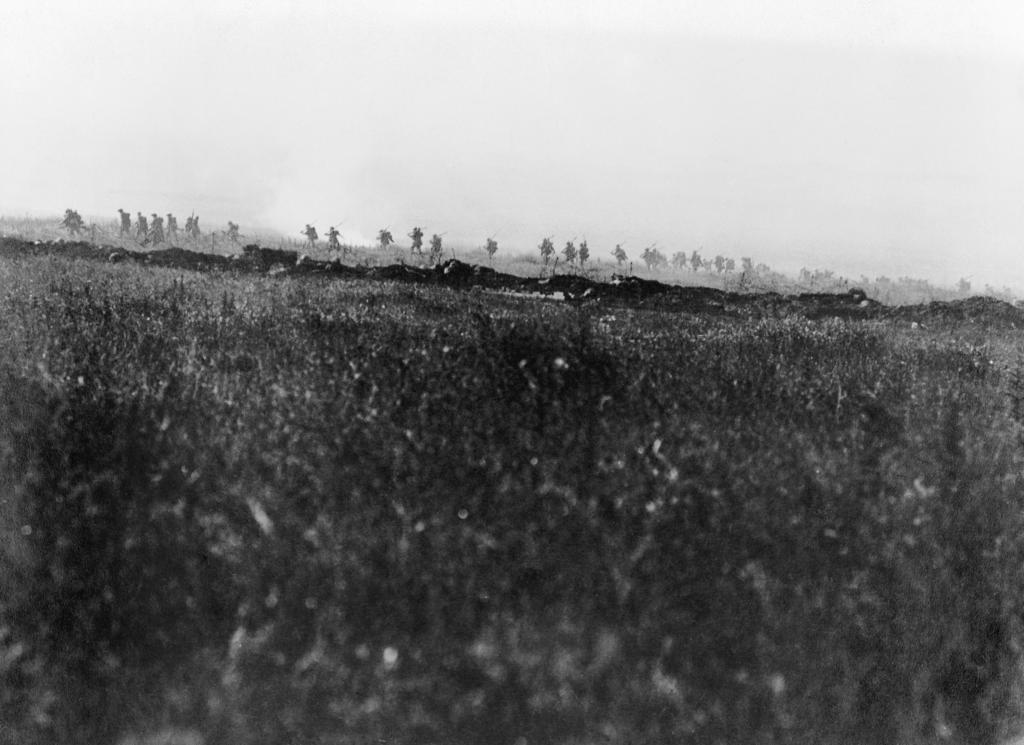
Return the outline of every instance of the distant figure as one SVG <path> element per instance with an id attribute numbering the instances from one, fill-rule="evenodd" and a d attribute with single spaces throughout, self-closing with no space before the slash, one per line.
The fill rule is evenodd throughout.
<path id="1" fill-rule="evenodd" d="M 187 237 L 195 241 L 198 241 L 200 237 L 199 220 L 198 216 L 192 215 L 187 218 L 185 230 Z"/>
<path id="2" fill-rule="evenodd" d="M 430 258 L 431 262 L 436 263 L 440 261 L 443 255 L 442 240 L 442 236 L 438 234 L 433 234 L 430 244 Z"/>
<path id="3" fill-rule="evenodd" d="M 118 209 L 120 220 L 120 230 L 119 237 L 125 237 L 130 235 L 131 227 L 131 220 L 130 213 L 126 212 L 122 209 Z"/>
<path id="4" fill-rule="evenodd" d="M 310 248 L 314 248 L 318 239 L 318 235 L 316 229 L 307 223 L 304 230 L 300 232 L 305 235 Z"/>
<path id="5" fill-rule="evenodd" d="M 155 213 L 151 213 L 152 223 L 149 235 L 152 243 L 155 244 L 163 243 L 164 239 L 163 218 Z"/>
<path id="6" fill-rule="evenodd" d="M 78 212 L 71 209 L 66 209 L 61 225 L 68 231 L 70 236 L 78 236 L 82 229 L 84 223 Z"/>
<path id="7" fill-rule="evenodd" d="M 176 218 L 172 213 L 167 213 L 166 217 L 167 219 L 167 240 L 170 242 L 174 242 L 177 238 L 177 223 Z"/>
<path id="8" fill-rule="evenodd" d="M 340 233 L 334 226 L 330 226 L 328 233 L 328 251 L 341 251 L 342 247 L 339 240 Z"/>
<path id="9" fill-rule="evenodd" d="M 137 213 L 136 234 L 136 241 L 143 243 L 147 242 L 149 230 L 147 221 L 140 211 Z"/>
<path id="10" fill-rule="evenodd" d="M 422 248 L 424 232 L 419 226 L 413 228 L 412 232 L 408 235 L 412 240 L 411 253 L 423 254 Z"/>
<path id="11" fill-rule="evenodd" d="M 239 233 L 239 226 L 231 221 L 228 221 L 228 226 L 227 235 L 229 240 L 233 242 L 238 243 L 240 238 Z"/>
<path id="12" fill-rule="evenodd" d="M 576 261 L 578 253 L 574 241 L 567 241 L 562 253 L 567 263 L 571 265 Z"/>

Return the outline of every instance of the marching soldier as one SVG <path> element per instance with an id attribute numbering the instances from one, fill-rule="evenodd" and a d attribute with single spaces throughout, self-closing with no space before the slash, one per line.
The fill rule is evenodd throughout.
<path id="1" fill-rule="evenodd" d="M 328 233 L 328 251 L 341 251 L 342 247 L 339 241 L 339 231 L 334 226 L 330 226 Z"/>
<path id="2" fill-rule="evenodd" d="M 439 262 L 443 255 L 442 242 L 442 237 L 438 234 L 433 234 L 430 243 L 430 260 L 435 263 Z"/>
<path id="3" fill-rule="evenodd" d="M 166 217 L 167 219 L 167 238 L 169 242 L 174 242 L 177 238 L 177 223 L 176 218 L 172 213 L 167 213 Z"/>
<path id="4" fill-rule="evenodd" d="M 424 232 L 419 226 L 413 228 L 412 232 L 408 236 L 412 239 L 411 254 L 414 253 L 423 254 L 422 247 Z"/>
<path id="5" fill-rule="evenodd" d="M 195 215 L 192 219 L 192 224 L 193 238 L 197 241 L 201 238 L 201 233 L 199 223 L 199 216 Z"/>
<path id="6" fill-rule="evenodd" d="M 66 209 L 64 217 L 61 224 L 68 231 L 70 236 L 78 236 L 83 226 L 83 222 L 81 216 L 75 211 L 70 209 Z"/>
<path id="7" fill-rule="evenodd" d="M 136 241 L 140 242 L 144 244 L 147 240 L 149 231 L 148 224 L 146 219 L 141 212 L 137 212 L 136 235 Z"/>
<path id="8" fill-rule="evenodd" d="M 194 216 L 190 216 L 186 218 L 185 231 L 187 237 L 191 239 L 193 237 L 194 227 Z"/>
<path id="9" fill-rule="evenodd" d="M 119 236 L 122 237 L 129 236 L 131 229 L 131 220 L 130 213 L 126 212 L 122 209 L 118 209 L 120 220 L 120 231 Z"/>
<path id="10" fill-rule="evenodd" d="M 150 239 L 153 244 L 158 244 L 164 242 L 163 218 L 155 213 L 151 214 L 152 223 L 150 233 Z"/>
<path id="11" fill-rule="evenodd" d="M 310 248 L 314 248 L 318 239 L 318 235 L 316 229 L 307 223 L 304 230 L 300 232 L 305 235 Z"/>
<path id="12" fill-rule="evenodd" d="M 228 228 L 227 233 L 228 239 L 235 243 L 239 243 L 239 226 L 231 221 L 228 221 Z"/>

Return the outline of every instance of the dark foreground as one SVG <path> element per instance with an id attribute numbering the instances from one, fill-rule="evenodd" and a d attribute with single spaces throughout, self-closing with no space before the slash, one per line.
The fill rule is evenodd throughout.
<path id="1" fill-rule="evenodd" d="M 912 309 L 926 329 L 853 295 L 829 301 L 850 312 L 806 313 L 787 298 L 699 313 L 570 288 L 571 304 L 454 289 L 444 279 L 333 281 L 332 270 L 257 264 L 238 271 L 194 272 L 121 260 L 110 264 L 17 250 L 6 241 L 0 269 L 0 524 L 5 536 L 0 591 L 0 739 L 18 743 L 139 742 L 160 731 L 194 743 L 992 743 L 1019 721 L 1024 580 L 1022 400 L 1015 308 L 970 300 L 954 313 Z"/>

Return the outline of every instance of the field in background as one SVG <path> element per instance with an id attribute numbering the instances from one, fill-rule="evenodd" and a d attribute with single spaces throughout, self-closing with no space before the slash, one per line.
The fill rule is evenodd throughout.
<path id="1" fill-rule="evenodd" d="M 561 304 L 395 283 L 195 272 L 44 256 L 0 260 L 0 732 L 4 741 L 24 743 L 156 743 L 156 732 L 192 743 L 884 743 L 993 742 L 1021 723 L 1024 590 L 1024 376 L 1016 328 L 935 320 L 926 331 L 904 322 L 734 318 Z"/>
<path id="2" fill-rule="evenodd" d="M 482 242 L 476 247 L 459 245 L 445 247 L 444 257 L 491 267 L 499 271 L 521 276 L 548 276 L 552 271 L 562 274 L 581 272 L 594 279 L 607 281 L 615 274 L 627 274 L 668 283 L 711 287 L 733 292 L 771 292 L 788 293 L 827 292 L 842 293 L 854 287 L 861 289 L 871 298 L 888 305 L 905 305 L 961 299 L 981 295 L 1015 303 L 1017 296 L 1010 288 L 974 287 L 964 279 L 958 287 L 944 287 L 910 277 L 844 278 L 827 269 L 805 269 L 797 276 L 788 276 L 762 263 L 753 262 L 750 271 L 740 270 L 740 257 L 734 257 L 738 269 L 725 273 L 702 269 L 698 271 L 666 265 L 649 269 L 640 258 L 641 248 L 629 248 L 630 261 L 618 265 L 607 248 L 593 250 L 592 260 L 582 269 L 567 266 L 558 253 L 558 261 L 545 265 L 537 250 L 525 251 L 500 248 L 493 260 L 488 256 Z M 409 239 L 395 230 L 398 243 L 385 250 L 377 246 L 346 246 L 347 255 L 327 251 L 327 240 L 322 236 L 315 249 L 309 250 L 304 238 L 270 231 L 243 230 L 239 244 L 229 241 L 224 231 L 204 224 L 202 240 L 193 241 L 185 237 L 183 229 L 174 245 L 194 250 L 226 255 L 239 252 L 244 244 L 255 243 L 265 247 L 294 250 L 318 260 L 342 259 L 345 263 L 375 266 L 404 263 L 427 266 L 427 257 L 410 254 Z M 57 217 L 51 219 L 7 217 L 0 215 L 0 234 L 32 240 L 50 241 L 68 238 Z M 81 239 L 136 251 L 146 248 L 134 240 L 118 238 L 118 224 L 112 220 L 87 221 L 95 230 L 86 230 Z"/>

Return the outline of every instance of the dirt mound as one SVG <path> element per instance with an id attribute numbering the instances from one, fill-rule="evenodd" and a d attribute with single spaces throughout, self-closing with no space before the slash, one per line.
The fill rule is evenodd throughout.
<path id="1" fill-rule="evenodd" d="M 105 258 L 111 251 L 118 250 L 111 247 L 98 247 L 86 242 L 61 240 L 52 242 L 42 241 L 28 241 L 14 238 L 4 237 L 0 241 L 0 255 L 11 257 L 56 254 L 73 258 L 94 259 Z"/>
<path id="2" fill-rule="evenodd" d="M 816 293 L 786 295 L 770 292 L 749 293 L 727 292 L 717 288 L 673 285 L 632 276 L 614 275 L 610 281 L 600 281 L 578 274 L 563 274 L 545 278 L 523 277 L 498 272 L 494 269 L 451 259 L 430 268 L 401 264 L 377 267 L 349 266 L 338 261 L 318 261 L 293 251 L 267 248 L 254 244 L 245 246 L 240 256 L 229 257 L 173 247 L 146 252 L 129 251 L 117 247 L 65 241 L 45 242 L 3 237 L 0 241 L 0 256 L 12 257 L 51 254 L 113 262 L 132 262 L 194 270 L 229 269 L 280 276 L 321 275 L 342 278 L 365 278 L 456 287 L 481 287 L 513 294 L 551 296 L 569 302 L 597 302 L 628 307 L 710 314 L 729 314 L 751 318 L 796 315 L 808 318 L 884 318 L 916 323 L 919 327 L 944 323 L 970 323 L 1014 327 L 1024 327 L 1024 309 L 993 298 L 978 297 L 948 302 L 933 302 L 925 305 L 888 307 L 866 297 L 864 291 L 855 288 L 840 294 Z"/>
<path id="3" fill-rule="evenodd" d="M 435 273 L 428 269 L 403 264 L 369 268 L 365 276 L 375 279 L 406 281 L 425 282 L 432 281 L 435 277 Z"/>
<path id="4" fill-rule="evenodd" d="M 172 247 L 139 254 L 124 252 L 134 258 L 141 255 L 146 263 L 162 266 L 196 270 L 217 269 L 224 269 L 231 266 L 233 260 L 229 257 L 194 251 L 177 247 Z"/>
<path id="5" fill-rule="evenodd" d="M 994 325 L 1013 328 L 1024 326 L 1024 308 L 991 297 L 973 297 L 968 299 L 949 301 L 934 301 L 923 305 L 890 307 L 886 309 L 885 316 L 923 325 L 949 323 L 964 323 L 988 326 Z"/>
<path id="6" fill-rule="evenodd" d="M 281 265 L 287 267 L 294 267 L 299 259 L 298 251 L 266 248 L 255 244 L 250 244 L 243 247 L 242 261 L 261 271 L 267 271 L 276 265 Z"/>

